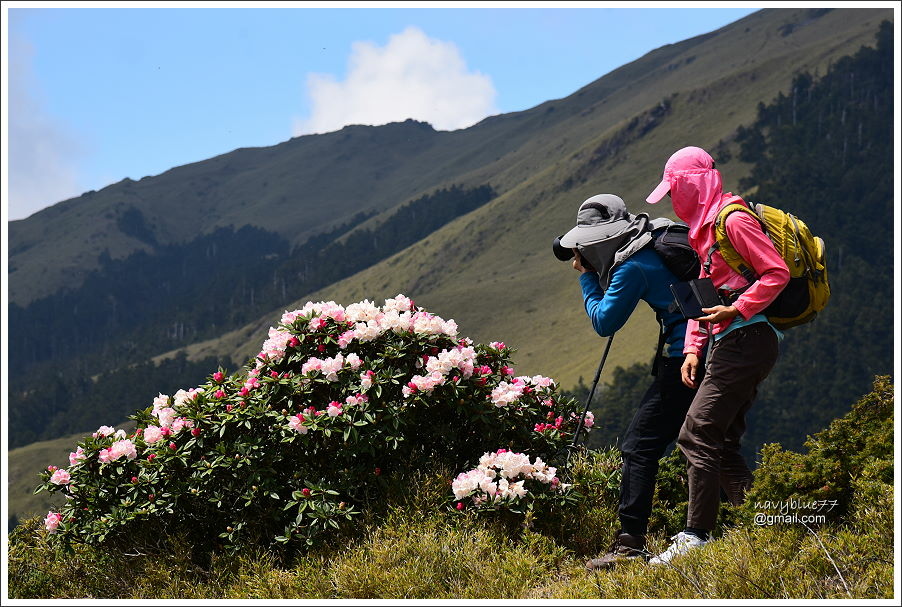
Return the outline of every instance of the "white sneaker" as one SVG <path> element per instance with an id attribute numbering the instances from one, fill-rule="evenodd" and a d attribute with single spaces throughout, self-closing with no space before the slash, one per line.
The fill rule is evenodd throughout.
<path id="1" fill-rule="evenodd" d="M 649 560 L 649 564 L 655 565 L 666 564 L 676 557 L 685 554 L 691 549 L 701 547 L 708 543 L 708 540 L 703 540 L 695 535 L 681 532 L 671 538 L 673 542 L 667 550 Z"/>

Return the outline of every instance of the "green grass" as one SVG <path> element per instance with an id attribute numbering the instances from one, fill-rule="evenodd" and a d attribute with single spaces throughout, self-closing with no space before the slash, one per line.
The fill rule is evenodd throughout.
<path id="1" fill-rule="evenodd" d="M 892 538 L 893 519 L 890 508 L 881 517 L 851 520 L 814 530 L 798 526 L 756 527 L 738 520 L 721 529 L 711 544 L 661 568 L 634 562 L 607 572 L 588 572 L 583 562 L 604 550 L 615 526 L 616 494 L 606 474 L 616 462 L 615 452 L 592 453 L 574 463 L 577 482 L 590 498 L 585 506 L 526 524 L 520 518 L 481 518 L 449 511 L 438 506 L 449 496 L 443 475 L 415 476 L 406 495 L 393 497 L 391 506 L 367 512 L 364 522 L 312 551 L 289 558 L 263 552 L 213 556 L 210 562 L 194 563 L 189 548 L 173 537 L 162 554 L 116 555 L 100 548 L 78 547 L 72 555 L 60 554 L 47 543 L 37 518 L 20 527 L 11 538 L 9 557 L 9 590 L 11 598 L 258 599 L 747 599 L 891 598 L 893 594 Z M 652 550 L 666 548 L 669 530 L 657 529 L 650 538 Z"/>

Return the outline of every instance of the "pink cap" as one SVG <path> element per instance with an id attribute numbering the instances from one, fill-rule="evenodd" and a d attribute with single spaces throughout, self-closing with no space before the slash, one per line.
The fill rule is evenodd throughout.
<path id="1" fill-rule="evenodd" d="M 647 202 L 653 204 L 658 202 L 671 190 L 671 178 L 675 172 L 696 169 L 713 169 L 715 165 L 713 158 L 703 149 L 695 146 L 688 146 L 677 151 L 670 157 L 665 165 L 662 181 L 658 185 L 646 199 Z"/>

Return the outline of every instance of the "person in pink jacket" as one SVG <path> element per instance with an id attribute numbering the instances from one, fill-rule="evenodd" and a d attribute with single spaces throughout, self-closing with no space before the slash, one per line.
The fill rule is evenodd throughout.
<path id="1" fill-rule="evenodd" d="M 789 281 L 788 268 L 757 220 L 749 214 L 738 211 L 727 216 L 725 228 L 731 244 L 753 270 L 756 278 L 752 283 L 727 265 L 718 251 L 710 252 L 715 240 L 715 221 L 720 210 L 729 204 L 745 202 L 738 196 L 723 192 L 721 176 L 712 157 L 702 148 L 691 146 L 676 151 L 666 163 L 661 182 L 646 199 L 653 204 L 669 196 L 675 215 L 689 225 L 689 242 L 704 262 L 711 253 L 709 273 L 702 267 L 700 278 L 710 277 L 725 304 L 702 310 L 707 315 L 688 322 L 684 348 L 686 356 L 681 371 L 683 383 L 692 388 L 698 388 L 676 442 L 687 460 L 689 499 L 686 529 L 673 537 L 671 547 L 650 560 L 651 564 L 668 563 L 672 558 L 707 543 L 719 510 L 721 489 L 732 504 L 740 505 L 752 481 L 752 474 L 740 452 L 740 442 L 746 426 L 745 417 L 755 398 L 758 386 L 766 378 L 776 361 L 781 334 L 761 313 L 779 294 Z M 710 345 L 704 377 L 696 387 L 701 355 L 706 345 Z"/>

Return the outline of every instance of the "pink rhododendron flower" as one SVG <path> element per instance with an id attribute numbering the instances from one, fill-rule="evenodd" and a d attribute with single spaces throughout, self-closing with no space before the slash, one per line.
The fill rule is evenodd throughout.
<path id="1" fill-rule="evenodd" d="M 360 394 L 350 396 L 346 397 L 345 403 L 350 406 L 358 405 L 363 403 L 368 402 L 368 397 L 364 395 Z"/>
<path id="2" fill-rule="evenodd" d="M 78 446 L 75 452 L 71 452 L 69 455 L 69 459 L 70 465 L 74 465 L 80 461 L 84 460 L 86 457 L 83 448 L 80 446 Z"/>
<path id="3" fill-rule="evenodd" d="M 109 448 L 100 451 L 98 458 L 101 463 L 107 463 L 118 460 L 123 456 L 130 460 L 137 456 L 137 452 L 134 443 L 127 439 L 123 439 L 113 443 Z"/>
<path id="4" fill-rule="evenodd" d="M 151 425 L 144 429 L 143 433 L 144 441 L 148 444 L 152 444 L 160 440 L 163 435 L 161 430 L 158 426 Z"/>
<path id="5" fill-rule="evenodd" d="M 302 365 L 301 372 L 302 374 L 306 374 L 315 371 L 321 371 L 323 361 L 315 357 L 311 357 Z"/>
<path id="6" fill-rule="evenodd" d="M 327 414 L 331 417 L 336 417 L 342 414 L 343 411 L 340 403 L 336 401 L 332 401 L 329 405 L 326 410 Z"/>
<path id="7" fill-rule="evenodd" d="M 413 301 L 402 294 L 398 294 L 394 299 L 386 299 L 383 308 L 383 312 L 404 312 L 413 310 L 414 306 Z"/>
<path id="8" fill-rule="evenodd" d="M 321 361 L 321 371 L 327 380 L 333 382 L 338 380 L 338 372 L 344 367 L 344 358 L 342 354 L 338 354 L 333 358 L 328 358 Z"/>
<path id="9" fill-rule="evenodd" d="M 58 469 L 54 471 L 49 481 L 57 485 L 64 485 L 70 483 L 70 474 L 64 469 Z"/>
<path id="10" fill-rule="evenodd" d="M 188 391 L 182 390 L 177 391 L 173 396 L 173 407 L 178 408 L 194 400 L 202 391 L 196 388 L 192 388 Z"/>
<path id="11" fill-rule="evenodd" d="M 347 364 L 354 370 L 358 369 L 361 365 L 362 361 L 356 353 L 350 353 L 344 359 Z"/>
<path id="12" fill-rule="evenodd" d="M 500 351 L 505 349 L 506 347 L 504 343 L 495 341 L 489 344 L 491 348 L 495 349 Z"/>
<path id="13" fill-rule="evenodd" d="M 304 417 L 303 415 L 296 415 L 289 418 L 288 424 L 290 428 L 302 434 L 307 434 L 309 429 L 303 425 Z"/>
<path id="14" fill-rule="evenodd" d="M 272 362 L 277 362 L 283 358 L 289 342 L 294 336 L 288 331 L 271 327 L 268 333 L 269 338 L 264 343 L 261 349 L 260 358 L 267 359 Z"/>
<path id="15" fill-rule="evenodd" d="M 62 519 L 62 514 L 50 511 L 49 511 L 44 520 L 44 525 L 46 530 L 52 533 L 55 533 Z"/>
<path id="16" fill-rule="evenodd" d="M 112 460 L 116 460 L 124 456 L 130 460 L 134 459 L 137 455 L 136 447 L 133 442 L 127 439 L 123 439 L 113 443 L 111 447 L 110 446 Z"/>
<path id="17" fill-rule="evenodd" d="M 171 430 L 173 434 L 177 434 L 184 428 L 190 428 L 194 426 L 194 422 L 186 417 L 179 417 L 172 421 Z"/>
<path id="18" fill-rule="evenodd" d="M 177 414 L 174 408 L 170 407 L 165 407 L 153 411 L 152 414 L 157 416 L 160 426 L 167 428 L 171 426 Z"/>
<path id="19" fill-rule="evenodd" d="M 360 374 L 360 381 L 362 390 L 368 390 L 373 384 L 373 378 L 375 375 L 374 371 L 368 370 Z"/>
<path id="20" fill-rule="evenodd" d="M 353 341 L 357 334 L 353 329 L 345 332 L 338 336 L 338 347 L 344 350 Z"/>
<path id="21" fill-rule="evenodd" d="M 108 426 L 101 426 L 97 431 L 92 434 L 92 437 L 96 438 L 100 436 L 101 437 L 106 437 L 114 434 L 116 430 L 112 427 Z"/>

